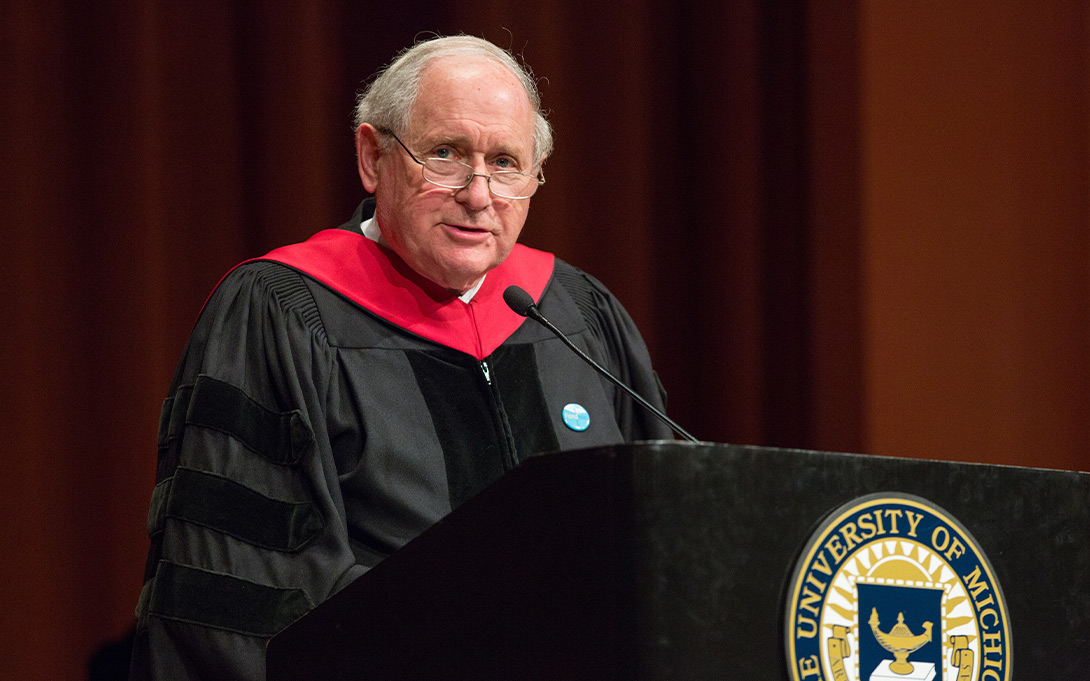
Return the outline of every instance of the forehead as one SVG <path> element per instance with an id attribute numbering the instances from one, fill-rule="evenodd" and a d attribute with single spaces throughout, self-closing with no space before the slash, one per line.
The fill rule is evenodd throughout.
<path id="1" fill-rule="evenodd" d="M 491 59 L 468 56 L 454 56 L 435 59 L 422 71 L 418 95 L 414 104 L 410 121 L 410 132 L 417 140 L 452 139 L 465 139 L 477 146 L 505 146 L 521 149 L 528 155 L 533 143 L 534 115 L 529 99 L 518 78 L 506 67 Z"/>

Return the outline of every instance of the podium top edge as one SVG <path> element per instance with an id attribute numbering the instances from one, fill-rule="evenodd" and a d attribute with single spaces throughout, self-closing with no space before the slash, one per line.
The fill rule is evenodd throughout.
<path id="1" fill-rule="evenodd" d="M 648 440 L 612 445 L 534 453 L 530 458 L 542 458 L 560 455 L 603 455 L 614 456 L 621 454 L 683 452 L 713 452 L 717 451 L 756 454 L 765 453 L 781 456 L 816 456 L 843 459 L 879 459 L 887 461 L 917 462 L 921 463 L 1009 469 L 1055 473 L 1059 472 L 1088 477 L 1090 472 L 1074 469 L 1050 468 L 1009 464 L 926 457 L 914 457 L 896 456 L 868 453 L 832 451 L 712 442 L 695 443 L 682 440 Z"/>

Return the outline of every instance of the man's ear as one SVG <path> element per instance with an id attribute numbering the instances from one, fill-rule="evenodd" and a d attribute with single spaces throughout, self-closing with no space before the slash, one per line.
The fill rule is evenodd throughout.
<path id="1" fill-rule="evenodd" d="M 378 175 L 377 168 L 379 159 L 382 154 L 378 131 L 372 126 L 368 124 L 362 124 L 357 128 L 355 138 L 358 171 L 363 185 L 366 191 L 373 194 L 378 186 Z"/>

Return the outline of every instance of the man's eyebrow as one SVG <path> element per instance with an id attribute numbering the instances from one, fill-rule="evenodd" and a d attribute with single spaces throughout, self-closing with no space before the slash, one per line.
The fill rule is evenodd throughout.
<path id="1" fill-rule="evenodd" d="M 429 146 L 433 146 L 446 145 L 463 147 L 468 146 L 469 142 L 467 137 L 461 136 L 446 135 L 429 140 L 427 142 Z"/>
<path id="2" fill-rule="evenodd" d="M 504 154 L 511 156 L 521 161 L 521 155 L 518 150 L 512 148 L 506 145 L 501 145 L 499 151 Z"/>

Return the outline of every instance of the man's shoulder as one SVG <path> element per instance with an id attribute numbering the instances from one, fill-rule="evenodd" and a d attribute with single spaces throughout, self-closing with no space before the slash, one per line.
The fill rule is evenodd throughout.
<path id="1" fill-rule="evenodd" d="M 255 315 L 273 315 L 297 313 L 308 319 L 318 319 L 314 313 L 316 305 L 312 287 L 308 286 L 307 278 L 297 270 L 280 262 L 258 259 L 242 262 L 226 274 L 211 293 L 201 312 L 201 319 L 206 320 L 210 317 L 238 317 L 242 306 L 250 310 L 244 317 L 251 318 Z"/>
<path id="2" fill-rule="evenodd" d="M 584 270 L 558 257 L 556 257 L 553 275 L 554 284 L 559 286 L 577 302 L 584 301 L 596 304 L 613 303 L 617 300 L 607 287 L 598 279 Z"/>

